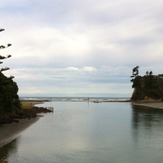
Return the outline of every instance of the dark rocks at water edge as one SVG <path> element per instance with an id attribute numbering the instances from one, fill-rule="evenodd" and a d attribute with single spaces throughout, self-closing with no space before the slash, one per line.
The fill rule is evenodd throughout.
<path id="1" fill-rule="evenodd" d="M 5 124 L 14 122 L 17 123 L 19 122 L 19 119 L 24 119 L 29 118 L 27 119 L 36 118 L 37 116 L 37 114 L 42 113 L 48 113 L 53 112 L 53 111 L 47 108 L 43 107 L 37 107 L 35 106 L 29 109 L 22 109 L 18 111 L 17 111 L 14 113 L 12 113 L 6 116 L 1 117 L 0 120 L 0 124 Z"/>

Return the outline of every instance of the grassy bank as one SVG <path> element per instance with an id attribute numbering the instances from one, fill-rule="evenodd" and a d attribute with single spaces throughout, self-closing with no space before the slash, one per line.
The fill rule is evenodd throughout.
<path id="1" fill-rule="evenodd" d="M 0 125 L 4 124 L 9 123 L 15 122 L 18 123 L 20 119 L 24 119 L 29 118 L 27 119 L 36 118 L 38 113 L 44 113 L 51 112 L 53 111 L 46 109 L 48 108 L 42 107 L 37 107 L 34 105 L 42 103 L 45 101 L 40 101 L 34 100 L 36 101 L 23 100 L 25 101 L 21 101 L 21 109 L 17 110 L 14 112 L 3 115 L 1 115 L 0 120 Z"/>

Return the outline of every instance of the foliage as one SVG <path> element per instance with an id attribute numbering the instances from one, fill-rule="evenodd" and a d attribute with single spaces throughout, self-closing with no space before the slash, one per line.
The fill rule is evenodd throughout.
<path id="1" fill-rule="evenodd" d="M 137 76 L 130 81 L 133 82 L 132 88 L 134 88 L 134 91 L 131 98 L 133 100 L 144 100 L 148 99 L 159 100 L 163 100 L 163 78 L 159 75 L 153 75 L 153 73 L 152 71 L 148 72 L 147 70 L 146 75 L 142 76 Z"/>
<path id="2" fill-rule="evenodd" d="M 0 69 L 0 117 L 5 114 L 11 113 L 17 110 L 18 109 L 20 109 L 20 104 L 19 97 L 17 93 L 18 93 L 18 88 L 17 84 L 13 80 L 14 76 L 8 77 L 3 74 L 3 71 L 6 71 L 10 69 L 7 67 Z M 2 56 L 0 55 L 0 64 L 4 63 L 1 60 L 3 60 L 11 57 L 11 55 L 6 56 L 8 57 Z M 11 46 L 11 44 L 7 44 L 7 46 L 2 45 L 1 44 L 0 49 L 8 48 L 7 47 Z M 0 29 L 0 33 L 2 31 L 4 31 L 4 29 Z"/>
<path id="3" fill-rule="evenodd" d="M 21 103 L 21 108 L 24 109 L 30 109 L 35 106 L 34 105 L 32 102 L 28 102 L 27 100 L 27 102 L 23 101 Z"/>

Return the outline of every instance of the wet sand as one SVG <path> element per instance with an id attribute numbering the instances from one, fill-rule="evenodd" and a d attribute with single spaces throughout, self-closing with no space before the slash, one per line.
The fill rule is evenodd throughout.
<path id="1" fill-rule="evenodd" d="M 42 115 L 37 115 L 37 117 L 36 118 L 24 119 L 19 119 L 19 122 L 17 123 L 5 124 L 1 126 L 0 127 L 0 147 L 1 147 L 10 142 L 20 135 L 22 131 L 29 127 L 33 124 L 38 121 L 41 116 Z M 22 102 L 28 105 L 30 104 L 30 107 L 32 107 L 38 104 L 44 103 L 47 100 L 22 100 Z"/>
<path id="2" fill-rule="evenodd" d="M 38 117 L 29 119 L 20 119 L 18 123 L 5 124 L 1 126 L 0 127 L 0 147 L 1 147 L 10 142 L 20 135 L 22 131 L 29 127 L 30 126 L 34 123 L 38 121 L 39 119 L 39 115 Z"/>
<path id="3" fill-rule="evenodd" d="M 143 102 L 145 103 L 141 102 L 142 103 L 137 102 L 139 103 L 133 103 L 133 105 L 139 106 L 143 106 L 152 108 L 163 109 L 163 102 Z"/>

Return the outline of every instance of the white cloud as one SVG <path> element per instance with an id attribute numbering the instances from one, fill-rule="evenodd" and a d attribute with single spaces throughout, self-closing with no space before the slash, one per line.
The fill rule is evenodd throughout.
<path id="1" fill-rule="evenodd" d="M 8 76 L 13 75 L 16 77 L 15 80 L 18 84 L 20 89 L 19 92 L 21 95 L 24 94 L 28 94 L 30 89 L 31 94 L 36 94 L 40 93 L 42 96 L 43 92 L 46 94 L 72 94 L 82 94 L 86 93 L 97 94 L 107 94 L 107 92 L 113 94 L 113 90 L 117 92 L 119 94 L 127 94 L 126 92 L 130 93 L 130 87 L 124 92 L 120 90 L 124 90 L 123 86 L 124 87 L 126 88 L 126 82 L 128 86 L 129 84 L 129 77 L 125 74 L 128 74 L 128 68 L 122 67 L 117 68 L 113 67 L 102 67 L 98 69 L 98 68 L 88 66 L 86 67 L 72 67 L 52 69 L 48 68 L 42 69 L 38 68 L 18 69 L 14 69 L 7 72 L 6 73 Z M 122 85 L 122 89 L 118 89 L 118 85 Z M 115 88 L 117 85 L 117 91 Z"/>
<path id="2" fill-rule="evenodd" d="M 2 28 L 6 28 L 6 32 L 1 33 L 0 42 L 5 44 L 12 43 L 12 47 L 3 51 L 2 54 L 10 54 L 14 57 L 4 62 L 4 66 L 12 67 L 10 73 L 16 76 L 16 80 L 20 86 L 20 94 L 33 93 L 49 94 L 48 92 L 61 94 L 66 93 L 98 93 L 102 94 L 107 92 L 113 94 L 114 89 L 118 95 L 118 88 L 121 93 L 130 94 L 131 89 L 126 87 L 130 86 L 129 77 L 134 66 L 139 65 L 143 73 L 149 68 L 156 73 L 162 73 L 162 55 L 163 51 L 162 44 L 163 43 L 162 30 L 163 25 L 162 20 L 162 12 L 163 2 L 160 0 L 153 1 L 139 0 L 128 1 L 130 0 L 104 0 L 100 1 L 94 0 L 87 0 L 79 1 L 73 0 L 65 1 L 49 0 L 45 1 L 41 0 L 16 0 L 10 1 L 8 0 L 1 2 L 0 7 L 1 11 L 0 15 Z"/>
<path id="3" fill-rule="evenodd" d="M 66 69 L 69 71 L 78 71 L 80 69 L 76 67 L 67 67 Z"/>

